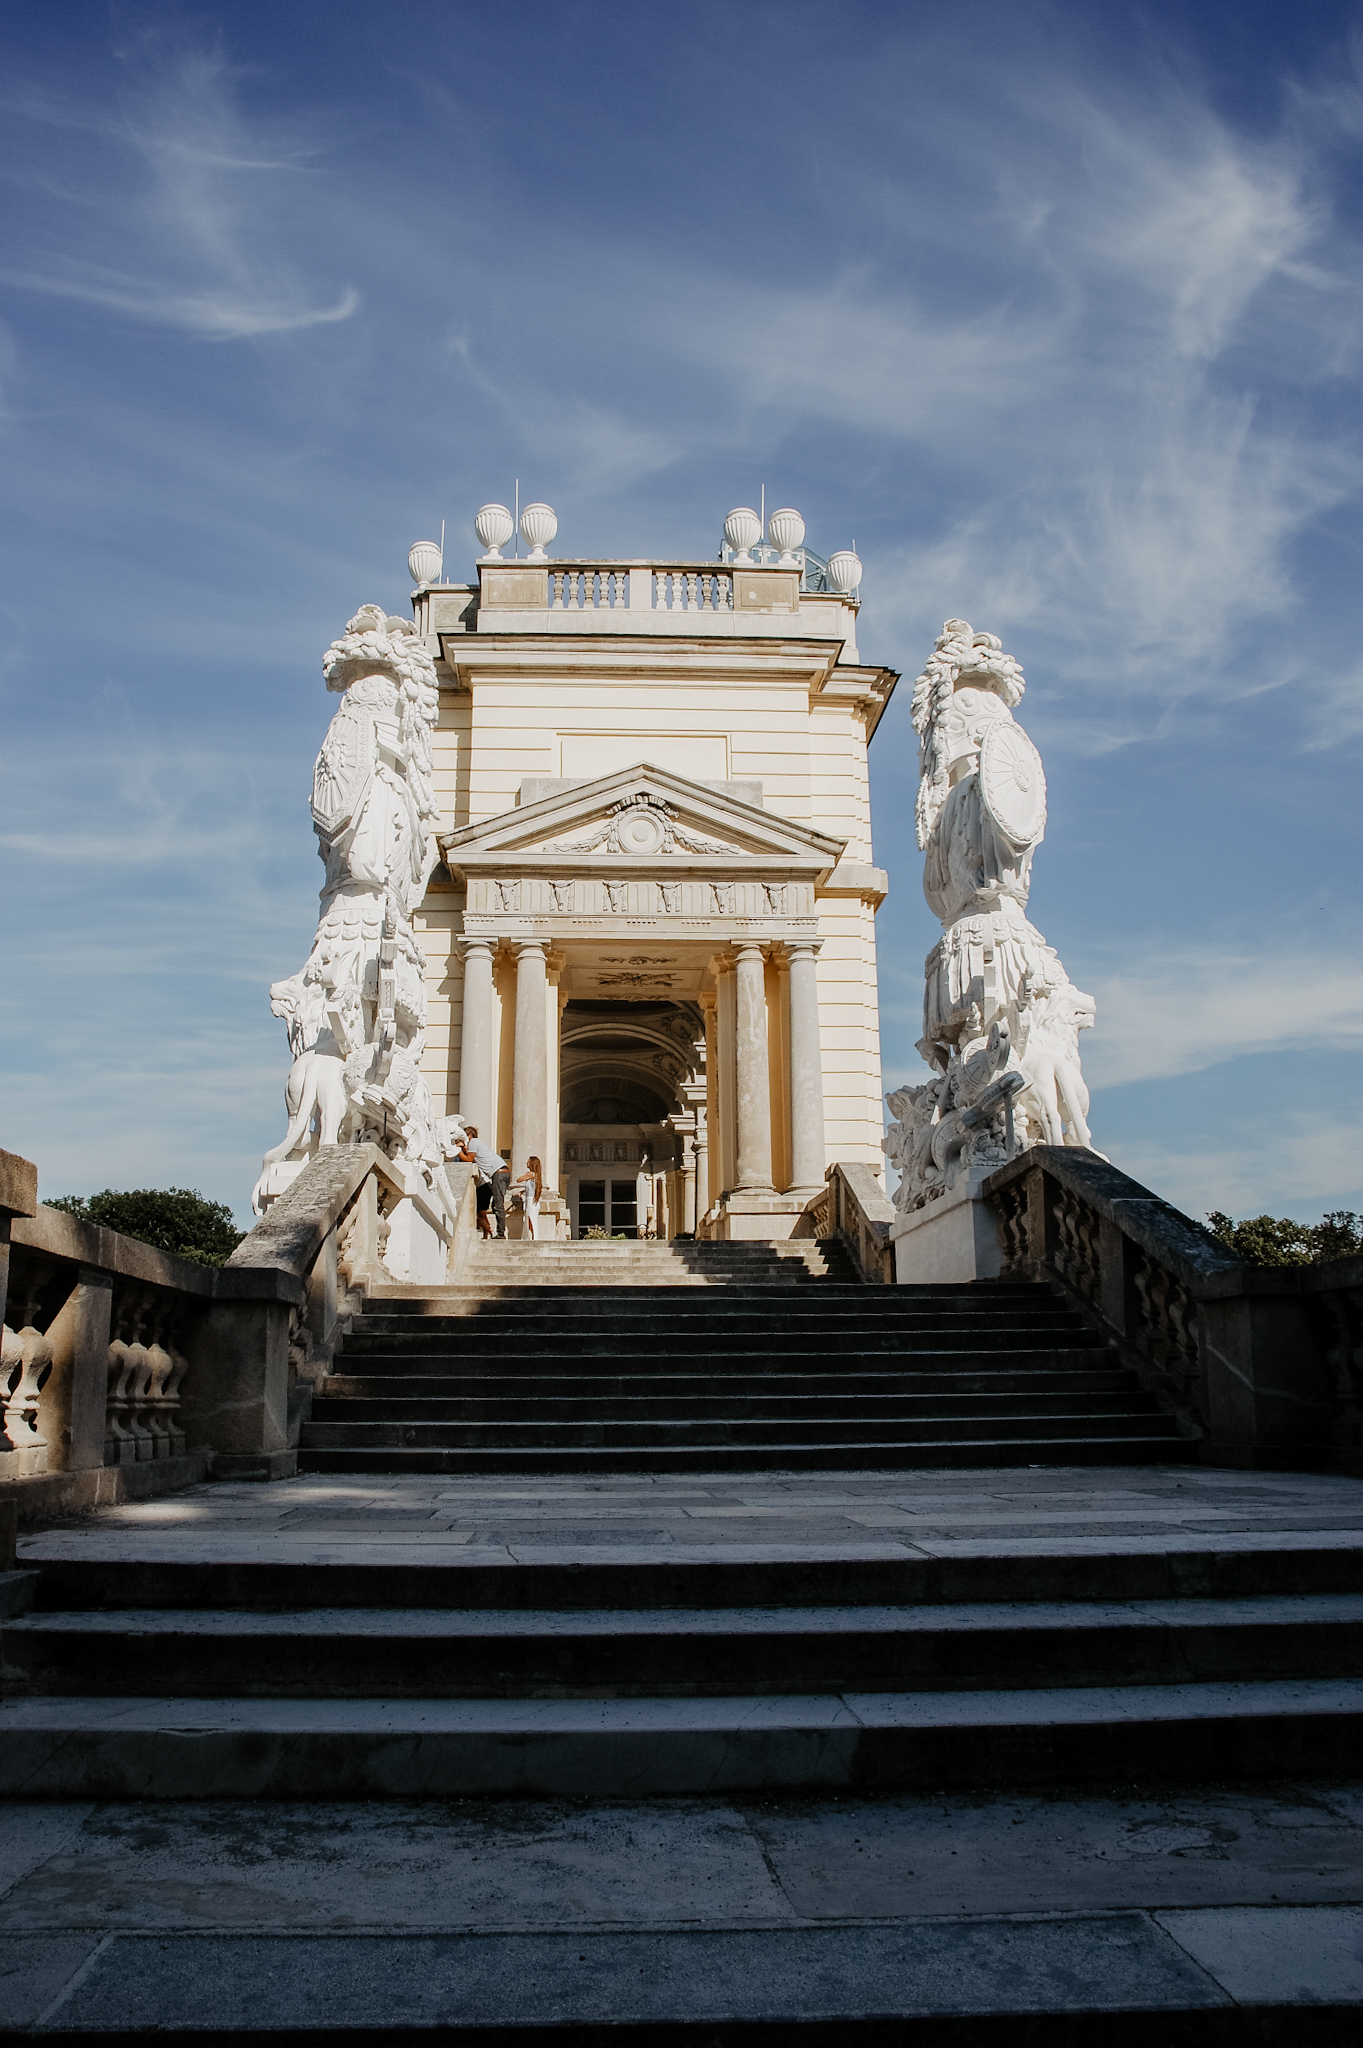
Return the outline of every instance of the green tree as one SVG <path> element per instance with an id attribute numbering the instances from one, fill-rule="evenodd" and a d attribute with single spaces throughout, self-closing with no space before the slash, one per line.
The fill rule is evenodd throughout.
<path id="1" fill-rule="evenodd" d="M 1355 1211 L 1328 1212 L 1318 1224 L 1303 1224 L 1291 1219 L 1264 1215 L 1235 1222 L 1223 1212 L 1209 1212 L 1208 1221 L 1213 1237 L 1245 1262 L 1266 1266 L 1299 1266 L 1357 1255 L 1363 1248 L 1363 1228 Z"/>
<path id="2" fill-rule="evenodd" d="M 191 1262 L 221 1267 L 246 1234 L 237 1230 L 229 1206 L 210 1201 L 195 1190 L 175 1188 L 160 1190 L 103 1191 L 89 1197 L 61 1196 L 47 1205 L 84 1221 L 116 1231 Z"/>

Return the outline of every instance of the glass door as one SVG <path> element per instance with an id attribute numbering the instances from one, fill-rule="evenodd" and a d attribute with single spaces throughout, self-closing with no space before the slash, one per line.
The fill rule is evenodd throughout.
<path id="1" fill-rule="evenodd" d="M 636 1180 L 632 1177 L 627 1180 L 580 1180 L 577 1189 L 576 1234 L 581 1239 L 589 1229 L 604 1229 L 608 1236 L 638 1237 Z"/>

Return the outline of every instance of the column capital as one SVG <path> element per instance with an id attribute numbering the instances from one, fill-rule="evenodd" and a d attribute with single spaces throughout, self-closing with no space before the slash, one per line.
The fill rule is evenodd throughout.
<path id="1" fill-rule="evenodd" d="M 823 942 L 822 938 L 807 938 L 800 937 L 783 941 L 788 957 L 806 953 L 817 956 L 821 949 Z"/>
<path id="2" fill-rule="evenodd" d="M 498 935 L 480 934 L 455 934 L 455 942 L 464 949 L 466 954 L 483 950 L 491 956 L 502 943 Z"/>
<path id="3" fill-rule="evenodd" d="M 538 953 L 543 957 L 547 955 L 549 942 L 541 938 L 517 938 L 510 942 L 518 960 L 524 955 Z"/>

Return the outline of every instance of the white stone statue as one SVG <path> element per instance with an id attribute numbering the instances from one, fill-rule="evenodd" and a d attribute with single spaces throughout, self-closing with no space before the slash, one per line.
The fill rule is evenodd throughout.
<path id="1" fill-rule="evenodd" d="M 977 1181 L 1021 1147 L 1037 1142 L 1089 1146 L 1088 1097 L 1079 1062 L 1078 1033 L 1094 1023 L 1094 1000 L 1072 986 L 1056 954 L 1026 917 L 1033 852 L 1045 834 L 1045 776 L 1037 750 L 1012 715 L 1026 688 L 1020 668 L 994 635 L 973 633 L 967 621 L 948 620 L 914 692 L 913 722 L 920 739 L 920 779 L 916 808 L 918 844 L 925 854 L 924 891 L 944 930 L 925 963 L 924 1034 L 918 1046 L 934 1077 L 886 1098 L 896 1121 L 885 1138 L 886 1155 L 902 1174 L 895 1205 L 908 1214 L 970 1177 Z"/>
<path id="2" fill-rule="evenodd" d="M 433 659 L 410 623 L 366 604 L 327 651 L 322 665 L 327 688 L 343 697 L 314 764 L 312 815 L 325 870 L 320 919 L 309 958 L 300 971 L 271 987 L 271 1010 L 285 1022 L 293 1062 L 286 1086 L 287 1132 L 266 1156 L 252 1202 L 257 1213 L 291 1181 L 317 1147 L 363 1137 L 443 1184 L 445 1158 L 431 1096 L 419 1068 L 426 1021 L 425 963 L 410 922 L 438 858 L 430 733 L 439 709 Z"/>

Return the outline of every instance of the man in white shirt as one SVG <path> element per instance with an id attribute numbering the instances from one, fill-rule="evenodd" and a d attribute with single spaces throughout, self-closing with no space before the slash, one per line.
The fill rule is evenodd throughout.
<path id="1" fill-rule="evenodd" d="M 464 1158 L 474 1164 L 479 1173 L 479 1186 L 477 1192 L 479 1226 L 485 1237 L 492 1237 L 492 1218 L 496 1220 L 496 1237 L 503 1240 L 506 1235 L 505 1205 L 511 1171 L 500 1155 L 480 1139 L 477 1127 L 469 1126 L 465 1131 Z"/>

